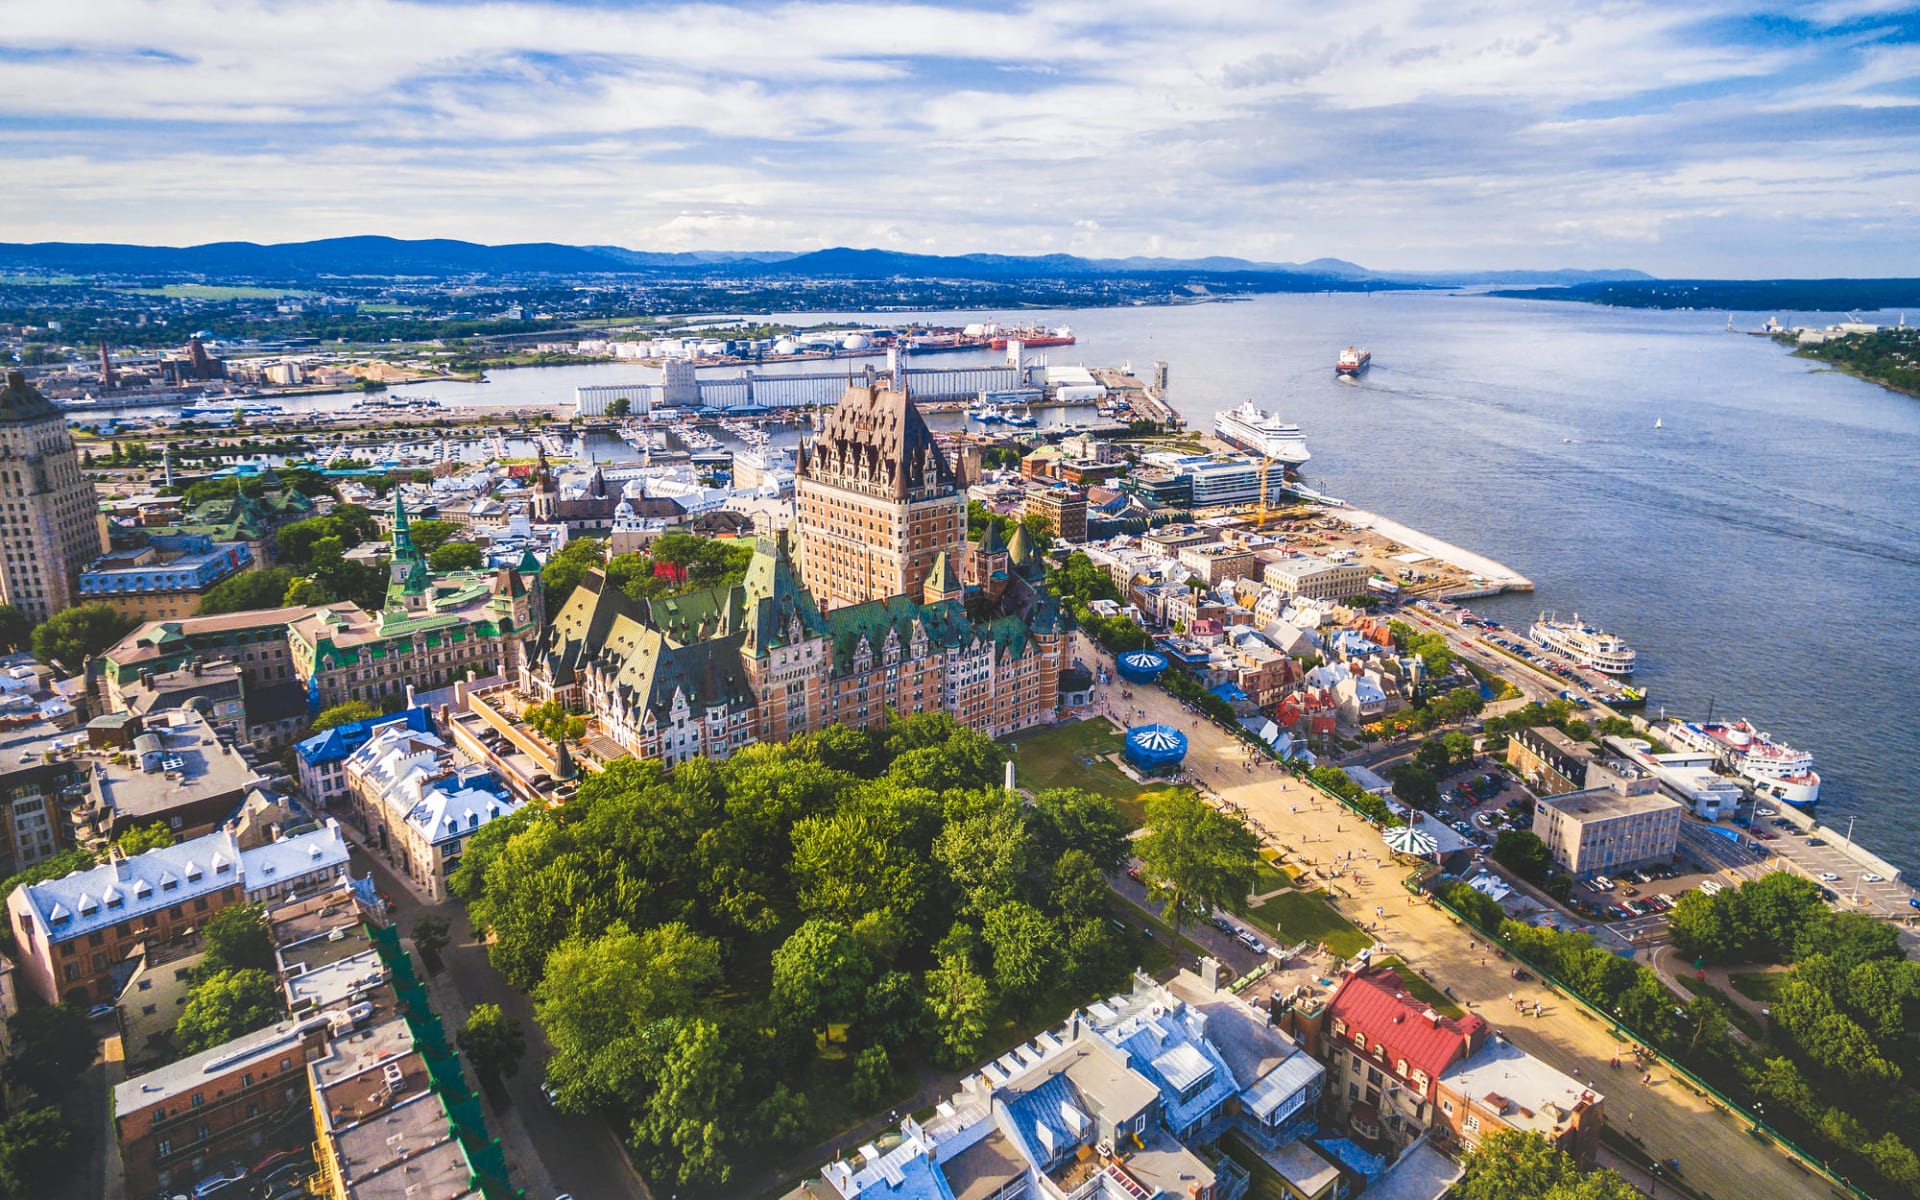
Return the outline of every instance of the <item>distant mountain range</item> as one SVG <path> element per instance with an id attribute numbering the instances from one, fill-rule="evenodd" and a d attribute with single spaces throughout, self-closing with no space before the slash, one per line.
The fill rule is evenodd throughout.
<path id="1" fill-rule="evenodd" d="M 1470 272 L 1382 272 L 1330 257 L 1299 263 L 1261 262 L 1232 257 L 1092 259 L 1063 254 L 1016 256 L 987 254 L 921 255 L 878 249 L 833 248 L 805 253 L 770 251 L 656 253 L 606 246 L 524 243 L 491 246 L 449 239 L 403 240 L 374 235 L 266 245 L 230 241 L 178 248 L 107 243 L 0 243 L 0 269 L 68 274 L 271 281 L 410 277 L 436 279 L 471 276 L 704 275 L 723 277 L 875 279 L 899 277 L 994 281 L 1086 277 L 1168 277 L 1170 281 L 1234 280 L 1272 290 L 1315 290 L 1320 287 L 1516 285 L 1643 281 L 1653 277 L 1631 270 Z"/>

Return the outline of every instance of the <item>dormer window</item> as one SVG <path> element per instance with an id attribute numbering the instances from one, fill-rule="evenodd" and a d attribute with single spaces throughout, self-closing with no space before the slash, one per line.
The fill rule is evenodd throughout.
<path id="1" fill-rule="evenodd" d="M 106 897 L 106 907 L 110 909 L 118 909 L 124 907 L 124 900 L 119 894 L 115 893 Z"/>
<path id="2" fill-rule="evenodd" d="M 196 882 L 201 879 L 203 872 L 196 864 L 189 863 L 186 869 L 186 879 L 190 882 Z"/>

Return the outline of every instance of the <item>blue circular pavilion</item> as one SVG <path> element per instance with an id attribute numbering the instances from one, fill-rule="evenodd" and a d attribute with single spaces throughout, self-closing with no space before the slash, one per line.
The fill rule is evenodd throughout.
<path id="1" fill-rule="evenodd" d="M 1144 774 L 1151 775 L 1174 770 L 1181 764 L 1188 749 L 1188 738 L 1183 732 L 1172 726 L 1161 724 L 1148 724 L 1133 727 L 1126 733 L 1124 750 L 1127 760 Z"/>
<path id="2" fill-rule="evenodd" d="M 1164 655 L 1152 650 L 1137 650 L 1121 655 L 1117 661 L 1117 670 L 1121 677 L 1134 684 L 1147 684 L 1155 682 L 1168 666 L 1168 660 Z"/>

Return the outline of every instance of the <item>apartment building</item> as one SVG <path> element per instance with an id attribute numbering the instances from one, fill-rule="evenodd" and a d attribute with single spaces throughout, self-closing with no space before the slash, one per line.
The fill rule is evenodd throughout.
<path id="1" fill-rule="evenodd" d="M 1264 574 L 1268 586 L 1290 597 L 1307 599 L 1340 601 L 1365 592 L 1371 571 L 1365 564 L 1341 563 L 1309 554 L 1295 554 L 1266 563 Z"/>
<path id="2" fill-rule="evenodd" d="M 1558 795 L 1584 788 L 1587 769 L 1596 756 L 1592 746 L 1575 741 L 1557 728 L 1545 726 L 1524 728 L 1509 734 L 1506 761 L 1526 778 L 1537 794 Z"/>
<path id="3" fill-rule="evenodd" d="M 335 822 L 323 828 L 251 850 L 242 850 L 231 833 L 222 831 L 129 857 L 114 850 L 108 863 L 53 880 L 16 887 L 5 903 L 19 952 L 16 966 L 21 984 L 46 1003 L 71 1002 L 84 1006 L 116 1000 L 148 945 L 177 940 L 224 908 L 328 885 L 347 874 L 347 847 Z"/>
<path id="4" fill-rule="evenodd" d="M 401 721 L 380 727 L 346 761 L 345 776 L 356 816 L 373 845 L 393 856 L 394 864 L 434 900 L 445 894 L 446 878 L 458 865 L 464 845 L 485 825 L 518 811 L 522 803 L 511 796 L 505 784 L 486 769 L 459 764 L 450 748 L 435 733 L 415 731 Z"/>
<path id="5" fill-rule="evenodd" d="M 1595 764 L 1590 773 L 1589 788 L 1536 800 L 1533 830 L 1549 848 L 1553 861 L 1579 880 L 1671 863 L 1678 847 L 1684 805 L 1659 793 L 1657 780 L 1643 771 L 1624 769 L 1624 764 Z"/>

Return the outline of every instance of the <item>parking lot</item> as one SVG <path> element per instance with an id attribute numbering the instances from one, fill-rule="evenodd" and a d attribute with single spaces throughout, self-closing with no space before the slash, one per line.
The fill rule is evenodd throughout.
<path id="1" fill-rule="evenodd" d="M 1908 903 L 1915 891 L 1906 884 L 1878 877 L 1878 873 L 1861 865 L 1846 854 L 1843 846 L 1804 833 L 1793 822 L 1767 808 L 1757 817 L 1757 828 L 1776 835 L 1763 843 L 1775 852 L 1774 865 L 1795 870 L 1820 882 L 1832 892 L 1843 909 L 1859 911 L 1908 923 L 1920 916 Z"/>

